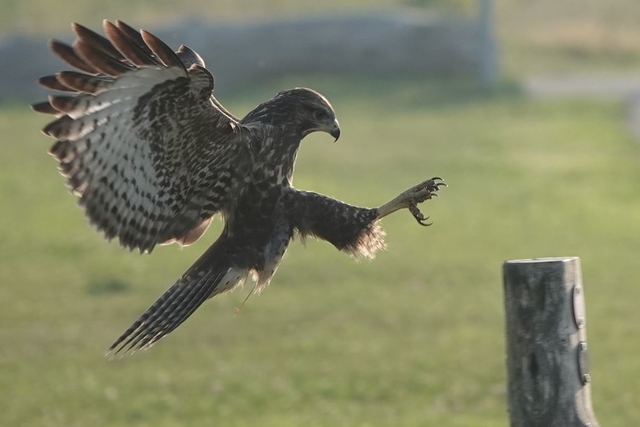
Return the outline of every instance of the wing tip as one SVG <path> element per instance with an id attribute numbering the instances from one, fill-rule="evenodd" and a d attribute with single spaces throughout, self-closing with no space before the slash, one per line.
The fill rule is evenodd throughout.
<path id="1" fill-rule="evenodd" d="M 88 32 L 93 32 L 89 28 L 83 25 L 76 22 L 72 22 L 71 25 L 72 30 L 78 37 L 82 37 L 82 35 L 87 33 Z"/>
<path id="2" fill-rule="evenodd" d="M 49 75 L 41 77 L 37 80 L 38 84 L 48 89 L 63 92 L 73 92 L 73 90 L 67 87 L 59 81 L 57 73 L 56 75 Z"/>
<path id="3" fill-rule="evenodd" d="M 39 102 L 31 104 L 30 103 L 30 108 L 35 112 L 41 113 L 44 114 L 49 114 L 56 115 L 61 113 L 53 107 L 48 100 L 46 101 Z"/>
<path id="4" fill-rule="evenodd" d="M 146 30 L 142 29 L 141 28 L 140 33 L 143 41 L 166 67 L 179 67 L 186 72 L 186 67 L 175 52 L 164 42 L 159 38 Z"/>

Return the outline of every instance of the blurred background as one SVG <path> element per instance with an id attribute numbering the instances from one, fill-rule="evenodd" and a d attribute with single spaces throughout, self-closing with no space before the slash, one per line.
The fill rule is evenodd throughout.
<path id="1" fill-rule="evenodd" d="M 165 1 L 136 0 L 88 1 L 0 0 L 0 233 L 0 425 L 7 426 L 430 426 L 507 426 L 503 307 L 500 264 L 507 259 L 573 255 L 582 257 L 586 293 L 595 413 L 602 425 L 626 427 L 640 421 L 640 309 L 640 270 L 635 270 L 640 252 L 640 107 L 640 3 L 633 0 L 495 0 L 383 0 Z M 218 234 L 220 220 L 191 248 L 158 247 L 151 256 L 141 256 L 107 243 L 88 226 L 47 152 L 50 142 L 39 131 L 48 119 L 29 110 L 28 103 L 45 98 L 33 79 L 65 67 L 45 49 L 48 37 L 71 41 L 71 20 L 99 30 L 103 18 L 119 19 L 162 36 L 175 49 L 183 42 L 200 53 L 215 76 L 220 101 L 239 117 L 281 89 L 307 85 L 329 97 L 337 112 L 344 135 L 336 145 L 325 135 L 312 135 L 302 144 L 294 184 L 360 205 L 376 206 L 429 176 L 442 175 L 451 187 L 423 208 L 435 224 L 424 230 L 405 212 L 385 219 L 389 248 L 372 262 L 355 263 L 324 242 L 293 243 L 270 287 L 233 316 L 249 288 L 209 300 L 179 329 L 149 351 L 110 362 L 101 356 L 114 339 L 193 263 Z"/>

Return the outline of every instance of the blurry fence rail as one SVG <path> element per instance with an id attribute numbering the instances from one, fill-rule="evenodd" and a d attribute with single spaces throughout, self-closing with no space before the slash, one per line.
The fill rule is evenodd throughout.
<path id="1" fill-rule="evenodd" d="M 586 320 L 584 298 L 579 257 L 566 257 L 506 261 L 503 265 L 503 277 L 506 317 L 508 402 L 511 427 L 599 427 L 592 409 L 590 379 L 586 338 Z"/>
<path id="2" fill-rule="evenodd" d="M 359 77 L 379 77 L 424 76 L 465 74 L 474 76 L 489 84 L 495 80 L 496 60 L 491 18 L 491 0 L 480 0 L 483 7 L 477 19 L 465 19 L 453 16 L 443 16 L 425 11 L 401 9 L 378 13 L 250 23 L 206 23 L 198 21 L 186 22 L 170 28 L 148 28 L 174 48 L 183 43 L 199 52 L 216 77 L 216 89 L 231 89 L 248 84 L 257 84 L 286 75 L 318 74 L 347 75 Z M 44 95 L 34 82 L 38 77 L 58 71 L 62 65 L 47 49 L 46 39 L 14 36 L 0 39 L 0 101 L 11 99 L 37 100 Z M 60 35 L 61 40 L 71 41 L 71 33 Z"/>
<path id="3" fill-rule="evenodd" d="M 555 98 L 562 97 L 594 99 L 615 99 L 624 101 L 628 104 L 627 122 L 632 135 L 640 140 L 640 78 L 636 75 L 623 75 L 617 73 L 587 76 L 583 75 L 548 76 L 540 76 L 530 77 L 525 80 L 523 86 L 525 93 L 536 98 L 550 97 Z"/>

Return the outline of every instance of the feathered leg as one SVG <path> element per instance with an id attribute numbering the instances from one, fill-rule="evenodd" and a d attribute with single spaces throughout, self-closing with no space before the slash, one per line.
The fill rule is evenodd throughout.
<path id="1" fill-rule="evenodd" d="M 417 205 L 434 197 L 441 186 L 445 185 L 441 178 L 435 177 L 413 187 L 399 195 L 389 202 L 377 208 L 367 208 L 354 206 L 320 194 L 293 189 L 289 189 L 285 195 L 285 207 L 292 225 L 302 236 L 311 235 L 330 242 L 337 248 L 357 257 L 373 258 L 376 252 L 385 247 L 384 232 L 378 223 L 380 219 L 398 210 L 408 208 L 420 225 L 430 225 L 424 222 L 427 218 L 418 210 Z"/>

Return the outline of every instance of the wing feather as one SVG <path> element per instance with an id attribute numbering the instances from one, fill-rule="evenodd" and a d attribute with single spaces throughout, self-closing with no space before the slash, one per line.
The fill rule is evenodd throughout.
<path id="1" fill-rule="evenodd" d="M 116 49 L 110 40 L 79 24 L 73 22 L 72 27 L 78 38 L 78 39 L 93 47 L 95 49 L 115 59 L 124 60 L 124 56 Z"/>
<path id="2" fill-rule="evenodd" d="M 160 61 L 146 44 L 143 39 L 140 32 L 131 27 L 122 21 L 116 20 L 114 25 L 123 32 L 129 39 L 132 43 L 136 45 L 142 50 L 150 57 L 153 58 L 157 65 L 161 65 Z"/>
<path id="3" fill-rule="evenodd" d="M 40 102 L 32 104 L 31 107 L 35 112 L 46 114 L 49 114 L 57 116 L 61 113 L 60 112 L 52 106 L 48 100 L 46 101 Z"/>
<path id="4" fill-rule="evenodd" d="M 144 42 L 151 50 L 162 62 L 167 67 L 173 67 L 171 66 L 179 67 L 186 71 L 186 68 L 175 52 L 161 40 L 152 34 L 142 29 L 140 33 Z"/>
<path id="5" fill-rule="evenodd" d="M 212 215 L 229 208 L 241 187 L 252 160 L 249 150 L 250 133 L 212 96 L 214 81 L 198 54 L 185 47 L 175 54 L 164 42 L 147 32 L 138 33 L 117 20 L 115 25 L 105 20 L 105 38 L 78 24 L 73 27 L 78 37 L 72 47 L 57 41 L 50 42 L 53 51 L 67 63 L 86 73 L 67 71 L 42 79 L 42 83 L 51 89 L 67 91 L 66 95 L 51 95 L 49 101 L 33 105 L 34 110 L 60 116 L 42 130 L 57 140 L 50 150 L 73 193 L 78 195 L 89 219 L 109 239 L 117 237 L 123 246 L 150 252 L 156 244 L 174 241 L 190 244 L 203 233 Z"/>
<path id="6" fill-rule="evenodd" d="M 78 39 L 74 42 L 73 47 L 74 51 L 87 63 L 100 72 L 112 76 L 118 76 L 134 69 L 133 67 L 118 59 L 113 57 L 101 50 L 101 47 L 94 45 L 89 42 L 82 39 Z"/>
<path id="7" fill-rule="evenodd" d="M 138 66 L 143 66 L 160 65 L 160 64 L 149 49 L 145 49 L 139 45 L 136 40 L 132 40 L 130 36 L 120 28 L 105 19 L 104 24 L 105 31 L 111 41 L 118 51 L 132 63 Z"/>
<path id="8" fill-rule="evenodd" d="M 38 79 L 38 83 L 42 86 L 49 89 L 54 90 L 66 92 L 74 92 L 74 90 L 66 86 L 59 81 L 56 75 L 48 75 L 50 76 L 45 76 Z"/>
<path id="9" fill-rule="evenodd" d="M 72 47 L 62 42 L 52 39 L 49 43 L 50 48 L 56 56 L 58 56 L 60 59 L 73 67 L 85 72 L 94 74 L 99 71 L 89 64 L 80 57 L 78 55 Z"/>
<path id="10" fill-rule="evenodd" d="M 92 94 L 96 94 L 108 88 L 113 84 L 114 80 L 112 77 L 91 75 L 72 71 L 63 71 L 56 74 L 56 78 L 58 82 L 73 91 Z"/>
<path id="11" fill-rule="evenodd" d="M 185 65 L 187 68 L 194 64 L 204 68 L 206 67 L 205 63 L 201 56 L 196 52 L 185 45 L 181 45 L 176 53 L 180 59 Z"/>

